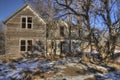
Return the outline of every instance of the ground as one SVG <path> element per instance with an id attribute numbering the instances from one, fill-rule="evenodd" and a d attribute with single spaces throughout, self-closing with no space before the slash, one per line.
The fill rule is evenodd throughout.
<path id="1" fill-rule="evenodd" d="M 87 63 L 79 61 L 82 60 L 78 57 L 68 57 L 66 58 L 59 58 L 61 59 L 51 61 L 49 60 L 37 58 L 18 59 L 16 62 L 16 60 L 8 61 L 2 61 L 1 59 L 0 66 L 0 80 L 119 80 L 120 78 L 120 63 L 116 62 L 112 62 L 112 61 L 106 64 L 94 64 L 87 62 Z M 118 61 L 120 60 L 119 58 Z"/>

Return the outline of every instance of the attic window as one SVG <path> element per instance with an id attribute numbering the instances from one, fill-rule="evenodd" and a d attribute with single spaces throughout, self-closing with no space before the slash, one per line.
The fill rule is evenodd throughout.
<path id="1" fill-rule="evenodd" d="M 22 28 L 26 28 L 26 18 L 24 16 L 22 19 Z"/>
<path id="2" fill-rule="evenodd" d="M 33 20 L 32 22 L 32 17 L 24 16 L 26 17 L 22 17 L 22 28 L 32 29 L 30 28 L 32 28 L 32 24 Z"/>

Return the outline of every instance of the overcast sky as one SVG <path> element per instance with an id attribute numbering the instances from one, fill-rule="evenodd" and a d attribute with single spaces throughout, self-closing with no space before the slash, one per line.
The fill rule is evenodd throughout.
<path id="1" fill-rule="evenodd" d="M 18 9 L 25 3 L 21 0 L 0 0 L 0 22 L 4 20 Z"/>

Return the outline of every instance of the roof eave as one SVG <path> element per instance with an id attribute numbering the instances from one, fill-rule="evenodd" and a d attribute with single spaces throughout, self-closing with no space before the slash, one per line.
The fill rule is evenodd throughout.
<path id="1" fill-rule="evenodd" d="M 25 4 L 20 8 L 18 9 L 13 13 L 4 20 L 3 21 L 4 24 L 6 24 L 9 19 L 10 19 L 20 11 L 24 8 L 30 4 L 25 3 L 27 4 Z"/>

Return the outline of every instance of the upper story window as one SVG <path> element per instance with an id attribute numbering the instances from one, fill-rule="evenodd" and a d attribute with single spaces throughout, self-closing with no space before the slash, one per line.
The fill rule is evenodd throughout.
<path id="1" fill-rule="evenodd" d="M 64 27 L 62 26 L 60 26 L 60 36 L 62 36 L 63 38 L 64 34 Z"/>
<path id="2" fill-rule="evenodd" d="M 33 24 L 32 17 L 25 16 L 23 17 L 22 18 L 22 28 L 24 28 L 31 29 L 32 27 L 32 22 Z"/>

